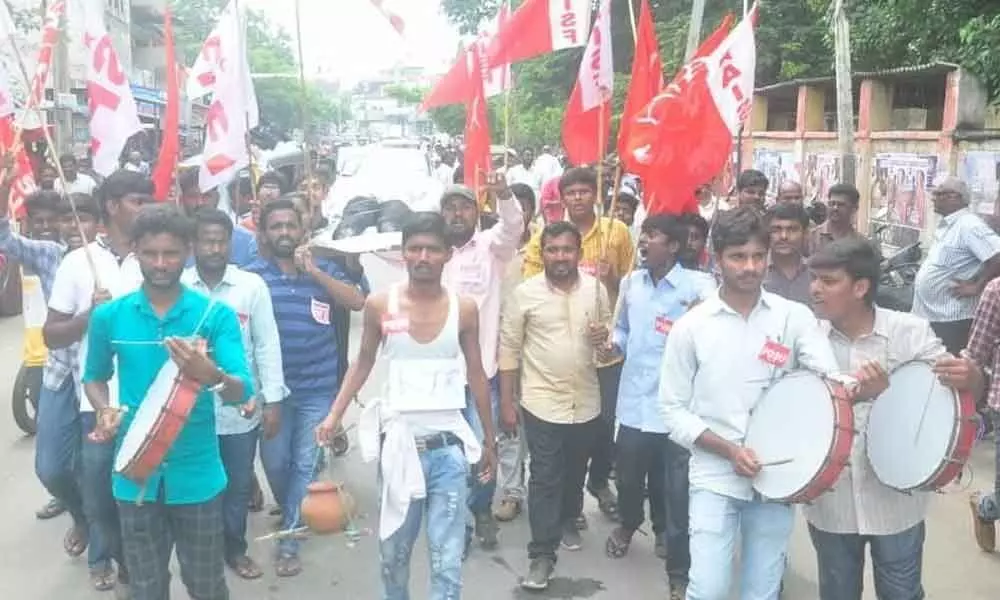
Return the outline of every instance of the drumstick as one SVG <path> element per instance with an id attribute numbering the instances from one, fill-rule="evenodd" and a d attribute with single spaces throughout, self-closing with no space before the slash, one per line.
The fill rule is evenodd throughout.
<path id="1" fill-rule="evenodd" d="M 794 458 L 788 458 L 776 460 L 760 463 L 760 467 L 767 467 L 778 466 L 788 464 L 794 462 Z"/>
<path id="2" fill-rule="evenodd" d="M 937 378 L 935 377 L 931 380 L 931 385 L 926 396 L 922 409 L 921 414 L 915 434 L 914 439 L 914 445 L 916 446 L 919 439 L 929 406 L 930 400 L 934 391 L 934 387 L 938 384 Z"/>

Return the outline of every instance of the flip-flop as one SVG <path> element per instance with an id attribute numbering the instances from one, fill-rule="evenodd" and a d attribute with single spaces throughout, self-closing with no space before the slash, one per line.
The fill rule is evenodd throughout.
<path id="1" fill-rule="evenodd" d="M 56 517 L 66 512 L 66 509 L 62 502 L 55 498 L 52 498 L 46 505 L 36 511 L 35 515 L 38 520 L 48 520 Z"/>
<path id="2" fill-rule="evenodd" d="M 73 525 L 67 532 L 64 537 L 64 549 L 70 557 L 78 557 L 87 549 L 89 541 L 86 529 L 85 527 Z"/>
<path id="3" fill-rule="evenodd" d="M 245 580 L 252 580 L 260 578 L 264 573 L 261 569 L 247 554 L 227 561 L 228 566 L 241 578 Z"/>
<path id="4" fill-rule="evenodd" d="M 95 590 L 100 592 L 109 591 L 115 587 L 119 577 L 109 563 L 103 566 L 94 568 L 90 572 L 90 579 L 92 586 Z"/>
<path id="5" fill-rule="evenodd" d="M 302 572 L 302 565 L 299 557 L 292 555 L 280 555 L 275 561 L 275 571 L 277 576 L 284 578 L 297 576 Z"/>
<path id="6" fill-rule="evenodd" d="M 605 545 L 605 552 L 608 557 L 614 559 L 619 559 L 625 557 L 629 551 L 631 540 L 631 535 L 628 540 L 624 538 L 625 534 L 625 530 L 621 527 L 616 527 L 609 536 Z"/>

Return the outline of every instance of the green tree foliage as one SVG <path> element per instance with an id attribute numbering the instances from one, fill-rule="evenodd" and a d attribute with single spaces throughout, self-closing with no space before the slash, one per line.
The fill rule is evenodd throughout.
<path id="1" fill-rule="evenodd" d="M 288 77 L 254 79 L 254 84 L 262 120 L 281 130 L 289 131 L 300 127 L 300 109 L 302 101 L 302 92 L 298 79 L 298 65 L 292 37 L 284 30 L 273 25 L 262 12 L 250 10 L 248 14 L 247 41 L 251 70 L 255 73 L 269 73 L 288 74 Z M 204 41 L 216 24 L 219 15 L 228 2 L 224 0 L 171 0 L 178 53 L 188 65 L 192 64 Z M 349 105 L 317 84 L 308 83 L 305 96 L 309 123 L 311 127 L 346 121 L 349 117 Z"/>
<path id="2" fill-rule="evenodd" d="M 983 80 L 992 100 L 1000 99 L 1000 0 L 844 0 L 849 4 L 852 34 L 852 63 L 855 70 L 875 70 L 942 60 L 960 63 Z M 757 85 L 764 85 L 793 78 L 833 75 L 833 45 L 828 18 L 831 0 L 767 0 L 761 4 L 761 17 L 757 37 L 758 50 Z M 511 132 L 515 144 L 550 143 L 560 138 L 562 112 L 577 75 L 582 50 L 566 50 L 514 65 L 516 87 L 512 97 L 513 114 Z M 668 80 L 681 67 L 686 46 L 691 0 L 651 0 L 665 71 Z M 612 32 L 616 74 L 615 97 L 617 108 L 622 106 L 633 57 L 633 43 L 627 0 L 613 0 Z M 473 33 L 497 12 L 501 0 L 442 0 L 443 10 L 462 33 Z M 739 9 L 739 4 L 730 0 L 707 0 L 702 32 L 703 39 L 717 26 L 727 12 Z M 461 121 L 442 122 L 432 113 L 439 127 L 451 132 Z M 640 0 L 632 0 L 637 18 Z"/>

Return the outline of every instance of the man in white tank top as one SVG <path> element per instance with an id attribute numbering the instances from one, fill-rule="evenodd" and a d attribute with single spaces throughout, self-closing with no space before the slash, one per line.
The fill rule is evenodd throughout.
<path id="1" fill-rule="evenodd" d="M 408 281 L 368 297 L 364 310 L 364 326 L 358 358 L 351 364 L 329 415 L 317 429 L 317 442 L 329 445 L 351 400 L 357 395 L 372 371 L 380 345 L 389 370 L 382 399 L 367 404 L 359 436 L 364 453 L 366 420 L 375 417 L 374 447 L 381 446 L 380 469 L 382 482 L 379 531 L 384 600 L 409 600 L 409 557 L 426 512 L 429 553 L 436 558 L 431 563 L 430 600 L 459 599 L 461 588 L 461 569 L 465 538 L 466 512 L 455 508 L 466 506 L 469 490 L 467 482 L 468 464 L 479 462 L 481 480 L 491 479 L 495 463 L 494 434 L 488 384 L 480 355 L 478 310 L 472 298 L 460 297 L 441 286 L 441 274 L 451 255 L 444 219 L 436 213 L 416 213 L 402 231 L 403 256 L 408 272 Z M 466 383 L 471 390 L 488 443 L 482 448 L 462 414 Z"/>

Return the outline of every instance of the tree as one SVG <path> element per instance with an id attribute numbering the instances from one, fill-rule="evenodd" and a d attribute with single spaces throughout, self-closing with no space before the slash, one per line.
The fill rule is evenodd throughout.
<path id="1" fill-rule="evenodd" d="M 262 122 L 285 132 L 300 128 L 303 94 L 298 79 L 298 65 L 292 37 L 284 30 L 273 25 L 263 13 L 250 9 L 248 13 L 247 42 L 251 71 L 255 73 L 284 74 L 289 76 L 253 80 Z M 175 23 L 176 46 L 185 63 L 192 64 L 206 38 L 217 23 L 218 17 L 227 4 L 228 0 L 172 0 L 171 6 Z M 313 83 L 306 83 L 305 103 L 310 126 L 315 127 L 332 122 L 343 122 L 349 116 L 330 94 Z"/>

